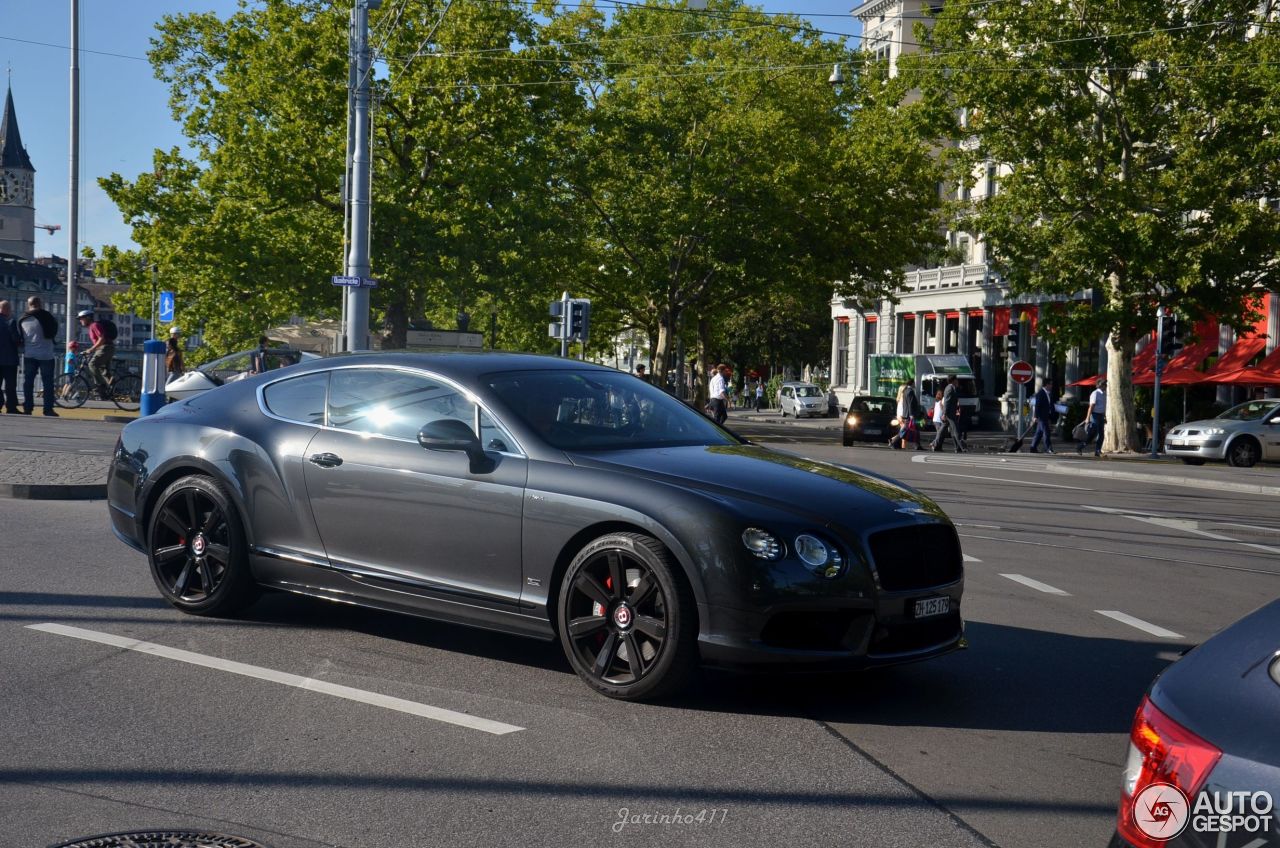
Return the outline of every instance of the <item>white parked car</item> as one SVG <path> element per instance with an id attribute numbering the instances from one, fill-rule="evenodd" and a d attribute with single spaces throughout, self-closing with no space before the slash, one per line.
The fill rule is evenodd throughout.
<path id="1" fill-rule="evenodd" d="M 779 411 L 783 418 L 790 414 L 798 418 L 805 417 L 826 417 L 828 413 L 828 396 L 815 384 L 803 382 L 786 382 L 781 385 L 779 392 Z"/>
<path id="2" fill-rule="evenodd" d="M 1222 412 L 1215 418 L 1179 424 L 1165 435 L 1165 448 L 1167 455 L 1180 457 L 1185 464 L 1202 465 L 1207 460 L 1225 461 L 1234 467 L 1250 467 L 1261 461 L 1280 462 L 1280 400 L 1265 399 L 1245 402 Z"/>
<path id="3" fill-rule="evenodd" d="M 185 373 L 169 382 L 165 388 L 166 395 L 172 401 L 185 400 L 227 383 L 241 379 L 250 373 L 255 349 L 234 353 L 209 362 Z M 266 370 L 274 370 L 303 362 L 321 358 L 318 354 L 287 348 L 268 348 L 266 354 Z"/>

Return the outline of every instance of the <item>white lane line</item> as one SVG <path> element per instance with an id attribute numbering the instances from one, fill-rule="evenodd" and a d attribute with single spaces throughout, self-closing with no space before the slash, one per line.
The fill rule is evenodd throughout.
<path id="1" fill-rule="evenodd" d="M 497 735 L 512 733 L 525 728 L 445 709 L 270 669 L 218 658 L 116 635 L 53 623 L 26 625 L 30 629 L 85 640 L 280 684 L 406 713 L 429 719 Z"/>
<path id="2" fill-rule="evenodd" d="M 1082 505 L 1084 508 L 1131 519 L 1220 541 L 1232 542 L 1239 545 L 1269 553 L 1280 554 L 1280 548 L 1242 541 L 1233 537 L 1199 529 L 1199 520 L 1193 520 L 1162 517 L 1152 514 L 1135 514 L 1135 511 L 1089 505 Z"/>
<path id="3" fill-rule="evenodd" d="M 960 522 L 952 522 L 958 527 L 973 527 L 977 528 L 998 530 L 1003 529 L 1001 526 L 997 525 L 978 523 Z"/>
<path id="4" fill-rule="evenodd" d="M 1010 580 L 1045 593 L 1060 596 L 1070 596 L 1070 593 L 1047 584 L 1019 574 L 1004 573 L 999 575 Z"/>
<path id="5" fill-rule="evenodd" d="M 967 563 L 981 563 L 981 560 L 968 554 L 963 554 L 963 561 Z"/>
<path id="6" fill-rule="evenodd" d="M 1158 637 L 1169 639 L 1184 639 L 1182 635 L 1121 612 L 1110 610 L 1095 610 L 1097 613 L 1145 632 Z"/>
<path id="7" fill-rule="evenodd" d="M 1000 478 L 979 476 L 975 475 L 934 471 L 927 471 L 926 473 L 935 475 L 959 477 L 971 480 L 982 480 L 1023 485 L 1083 491 L 1093 491 L 1089 488 L 1054 484 L 1043 483 L 1007 478 Z"/>

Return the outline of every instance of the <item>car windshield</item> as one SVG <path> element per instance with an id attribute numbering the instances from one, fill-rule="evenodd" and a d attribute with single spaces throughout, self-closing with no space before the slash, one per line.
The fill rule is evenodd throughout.
<path id="1" fill-rule="evenodd" d="M 854 412 L 873 413 L 890 413 L 895 411 L 896 401 L 890 398 L 872 397 L 858 397 L 851 402 L 849 409 Z"/>
<path id="2" fill-rule="evenodd" d="M 818 397 L 822 396 L 821 390 L 816 386 L 797 386 L 795 390 L 798 397 Z"/>
<path id="3" fill-rule="evenodd" d="M 627 374 L 598 371 L 557 370 L 553 371 L 527 371 L 490 375 L 486 381 L 513 413 L 551 445 L 562 450 L 609 450 L 698 445 L 734 445 L 738 441 L 705 417 L 660 390 Z"/>
<path id="4" fill-rule="evenodd" d="M 1215 417 L 1219 419 L 1246 421 L 1260 420 L 1277 407 L 1277 402 L 1273 400 L 1256 400 L 1240 404 L 1227 410 Z"/>

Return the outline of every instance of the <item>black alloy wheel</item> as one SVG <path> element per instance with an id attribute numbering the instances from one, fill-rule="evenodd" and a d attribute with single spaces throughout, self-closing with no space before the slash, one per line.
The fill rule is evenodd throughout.
<path id="1" fill-rule="evenodd" d="M 558 605 L 558 621 L 562 645 L 575 671 L 590 687 L 607 696 L 625 700 L 650 699 L 673 693 L 685 685 L 697 662 L 695 603 L 691 592 L 666 549 L 651 537 L 633 533 L 613 533 L 598 538 L 578 553 L 567 570 Z"/>
<path id="2" fill-rule="evenodd" d="M 192 475 L 177 480 L 164 491 L 150 517 L 148 539 L 148 557 L 153 577 L 163 596 L 174 606 L 186 612 L 201 615 L 229 615 L 239 611 L 256 597 L 257 591 L 248 569 L 245 538 L 238 515 L 227 494 L 213 479 L 202 475 Z"/>
<path id="3" fill-rule="evenodd" d="M 1227 453 L 1227 460 L 1230 466 L 1246 468 L 1254 466 L 1261 458 L 1261 449 L 1259 443 L 1250 436 L 1242 436 L 1230 444 Z"/>

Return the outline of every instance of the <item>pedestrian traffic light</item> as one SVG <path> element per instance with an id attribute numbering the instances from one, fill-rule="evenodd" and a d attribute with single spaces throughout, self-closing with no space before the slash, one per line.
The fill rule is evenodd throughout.
<path id="1" fill-rule="evenodd" d="M 1020 320 L 1015 316 L 1011 316 L 1008 328 L 1006 344 L 1008 354 L 1011 358 L 1015 359 L 1019 358 L 1020 346 Z"/>
<path id="2" fill-rule="evenodd" d="M 1185 345 L 1182 341 L 1178 315 L 1170 314 L 1164 318 L 1161 342 L 1161 353 L 1165 356 L 1172 356 Z"/>
<path id="3" fill-rule="evenodd" d="M 572 299 L 569 305 L 568 328 L 568 337 L 584 343 L 588 340 L 591 302 L 586 299 Z"/>

